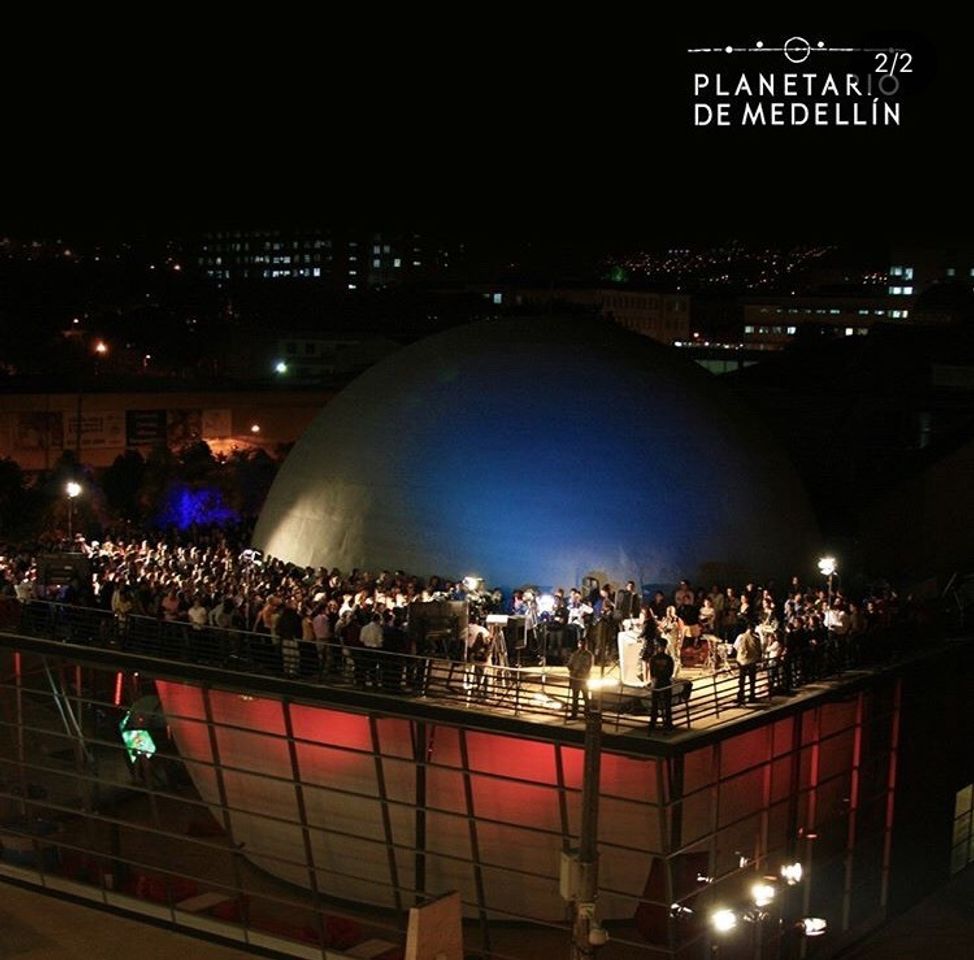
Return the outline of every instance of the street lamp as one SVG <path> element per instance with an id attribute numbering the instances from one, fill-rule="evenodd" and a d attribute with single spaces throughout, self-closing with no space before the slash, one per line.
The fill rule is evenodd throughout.
<path id="1" fill-rule="evenodd" d="M 828 578 L 828 594 L 829 606 L 831 607 L 833 592 L 833 578 L 837 570 L 837 563 L 835 558 L 831 556 L 826 556 L 819 559 L 818 564 L 818 568 L 821 574 Z"/>
<path id="2" fill-rule="evenodd" d="M 275 363 L 274 368 L 275 372 L 282 375 L 288 372 L 288 364 L 284 360 L 280 360 Z"/>
<path id="3" fill-rule="evenodd" d="M 72 480 L 67 482 L 65 489 L 66 494 L 68 498 L 68 539 L 70 544 L 73 538 L 73 505 L 75 498 L 81 494 L 82 490 L 82 486 L 77 482 Z"/>

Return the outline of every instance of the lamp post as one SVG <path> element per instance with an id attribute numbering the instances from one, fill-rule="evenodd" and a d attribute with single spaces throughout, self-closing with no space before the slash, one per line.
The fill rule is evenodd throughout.
<path id="1" fill-rule="evenodd" d="M 582 794 L 582 812 L 578 852 L 563 855 L 562 868 L 563 897 L 573 901 L 573 921 L 571 947 L 571 960 L 590 960 L 596 948 L 605 944 L 609 936 L 596 919 L 595 912 L 598 887 L 598 832 L 599 790 L 602 734 L 601 685 L 597 682 L 589 685 L 594 695 L 588 698 L 585 708 L 585 731 Z"/>
<path id="2" fill-rule="evenodd" d="M 837 563 L 835 558 L 831 556 L 825 556 L 818 560 L 818 569 L 823 576 L 827 577 L 828 583 L 828 595 L 829 607 L 831 607 L 833 596 L 833 578 L 837 569 Z"/>
<path id="3" fill-rule="evenodd" d="M 77 482 L 72 480 L 66 483 L 65 490 L 68 500 L 68 540 L 70 545 L 73 539 L 73 506 L 74 500 L 82 493 L 82 486 Z"/>

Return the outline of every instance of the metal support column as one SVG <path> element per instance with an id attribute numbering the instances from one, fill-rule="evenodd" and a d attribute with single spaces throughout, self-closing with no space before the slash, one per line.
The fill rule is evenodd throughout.
<path id="1" fill-rule="evenodd" d="M 399 882 L 395 842 L 392 826 L 389 801 L 385 779 L 376 718 L 373 714 L 369 714 L 369 724 L 373 753 L 377 788 L 379 796 L 390 878 L 397 914 L 397 920 L 402 924 L 404 913 L 401 887 Z"/>
<path id="2" fill-rule="evenodd" d="M 479 842 L 466 733 L 465 728 L 459 728 L 458 732 L 461 758 L 471 854 L 473 864 L 474 878 L 482 935 L 484 955 L 489 957 L 491 952 L 491 940 L 489 923 L 486 906 L 486 898 L 480 856 Z"/>
<path id="3" fill-rule="evenodd" d="M 299 819 L 315 919 L 315 926 L 322 944 L 325 940 L 324 935 L 322 906 L 308 815 L 294 735 L 290 701 L 284 699 L 281 703 L 290 764 Z"/>

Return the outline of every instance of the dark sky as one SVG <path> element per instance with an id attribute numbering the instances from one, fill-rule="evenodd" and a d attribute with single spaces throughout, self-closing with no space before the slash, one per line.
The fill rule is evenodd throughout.
<path id="1" fill-rule="evenodd" d="M 944 29 L 830 26 L 805 21 L 757 27 L 716 25 L 704 17 L 693 29 L 650 27 L 623 14 L 545 23 L 501 22 L 487 9 L 466 8 L 421 22 L 380 16 L 346 21 L 197 24 L 179 18 L 160 25 L 115 24 L 120 41 L 62 36 L 31 45 L 5 40 L 6 108 L 0 225 L 18 231 L 179 233 L 227 224 L 356 223 L 452 228 L 490 238 L 516 232 L 573 243 L 627 242 L 639 238 L 685 240 L 749 235 L 788 239 L 964 234 L 972 211 L 966 148 L 972 89 L 964 37 Z M 786 65 L 781 55 L 690 58 L 688 47 L 781 43 L 794 34 L 838 46 L 896 45 L 912 52 L 914 73 L 902 79 L 902 126 L 886 129 L 693 129 L 690 79 L 695 68 L 738 74 Z"/>

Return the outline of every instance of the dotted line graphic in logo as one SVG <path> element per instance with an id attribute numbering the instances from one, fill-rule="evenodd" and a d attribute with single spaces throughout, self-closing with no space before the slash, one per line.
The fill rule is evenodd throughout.
<path id="1" fill-rule="evenodd" d="M 821 39 L 813 44 L 802 36 L 793 36 L 786 40 L 782 46 L 768 46 L 761 40 L 757 40 L 752 46 L 738 47 L 731 46 L 690 48 L 687 52 L 691 54 L 776 53 L 783 53 L 787 60 L 794 64 L 804 63 L 812 53 L 841 53 L 902 54 L 906 53 L 905 49 L 890 47 L 830 47 Z"/>

